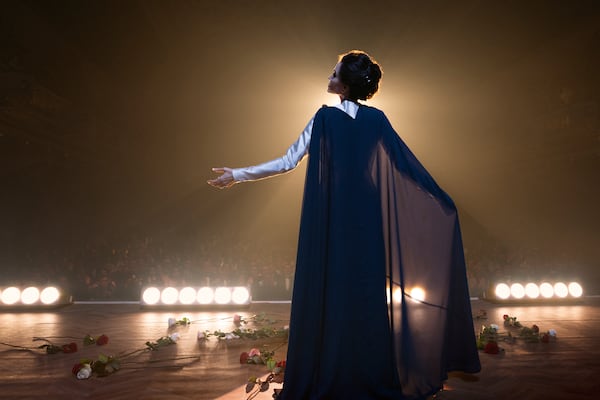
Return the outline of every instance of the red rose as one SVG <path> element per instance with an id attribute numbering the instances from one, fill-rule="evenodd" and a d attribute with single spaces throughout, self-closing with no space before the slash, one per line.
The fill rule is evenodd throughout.
<path id="1" fill-rule="evenodd" d="M 62 351 L 65 353 L 72 353 L 77 352 L 77 344 L 73 342 L 72 343 L 63 345 L 62 347 Z"/>
<path id="2" fill-rule="evenodd" d="M 96 339 L 96 343 L 98 346 L 105 345 L 108 343 L 109 339 L 105 334 L 103 334 Z"/>
<path id="3" fill-rule="evenodd" d="M 503 318 L 506 322 L 507 319 L 508 321 L 509 315 L 505 314 L 504 313 Z"/>
<path id="4" fill-rule="evenodd" d="M 492 354 L 498 354 L 499 352 L 499 348 L 498 344 L 494 341 L 489 341 L 485 346 L 484 351 L 485 353 Z"/>
<path id="5" fill-rule="evenodd" d="M 242 352 L 240 355 L 240 364 L 246 364 L 249 357 L 249 354 L 246 352 Z"/>
<path id="6" fill-rule="evenodd" d="M 285 369 L 286 364 L 286 360 L 282 360 L 280 361 L 275 365 L 280 368 Z"/>
<path id="7" fill-rule="evenodd" d="M 77 375 L 77 374 L 81 369 L 83 365 L 81 363 L 77 363 L 76 365 L 75 363 L 72 369 L 72 373 L 75 375 Z"/>
<path id="8" fill-rule="evenodd" d="M 548 333 L 544 333 L 541 338 L 541 342 L 546 343 L 548 343 L 550 339 L 550 335 Z"/>
<path id="9" fill-rule="evenodd" d="M 538 326 L 534 324 L 532 327 L 532 331 L 537 334 L 538 332 L 539 334 L 539 328 Z"/>

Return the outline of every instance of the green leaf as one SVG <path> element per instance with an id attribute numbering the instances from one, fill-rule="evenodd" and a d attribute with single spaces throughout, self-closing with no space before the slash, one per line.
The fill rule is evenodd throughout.
<path id="1" fill-rule="evenodd" d="M 248 382 L 245 389 L 246 393 L 248 393 L 253 390 L 256 384 L 255 382 Z"/>
<path id="2" fill-rule="evenodd" d="M 269 382 L 265 381 L 266 382 L 262 382 L 260 388 L 260 392 L 264 392 L 268 390 L 269 388 Z"/>

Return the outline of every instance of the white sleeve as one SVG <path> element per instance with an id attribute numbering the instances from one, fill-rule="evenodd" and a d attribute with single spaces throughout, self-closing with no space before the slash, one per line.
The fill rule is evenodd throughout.
<path id="1" fill-rule="evenodd" d="M 290 146 L 285 154 L 281 157 L 258 165 L 242 168 L 237 168 L 232 170 L 234 181 L 249 181 L 263 179 L 284 173 L 295 168 L 308 152 L 314 121 L 314 116 L 309 122 L 297 140 Z"/>

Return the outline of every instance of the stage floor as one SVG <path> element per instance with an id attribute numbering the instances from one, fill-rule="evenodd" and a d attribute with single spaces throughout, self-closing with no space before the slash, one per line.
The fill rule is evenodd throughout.
<path id="1" fill-rule="evenodd" d="M 273 326 L 283 327 L 289 318 L 290 304 L 254 304 L 247 309 L 215 311 L 165 310 L 145 310 L 134 304 L 76 304 L 52 311 L 36 312 L 3 312 L 0 316 L 0 350 L 0 399 L 199 399 L 242 400 L 247 399 L 243 387 L 250 376 L 262 377 L 267 373 L 266 366 L 239 364 L 240 353 L 255 348 L 267 348 L 275 351 L 275 359 L 285 359 L 286 343 L 280 338 L 217 340 L 214 336 L 201 342 L 196 338 L 199 330 L 231 332 L 235 327 L 232 316 L 237 313 L 248 319 L 252 315 L 265 315 L 276 321 Z M 478 332 L 482 325 L 498 324 L 501 332 L 518 331 L 503 327 L 503 314 L 514 316 L 525 326 L 538 325 L 541 331 L 556 330 L 558 339 L 549 343 L 500 342 L 504 351 L 496 355 L 481 353 L 482 372 L 475 375 L 451 374 L 443 390 L 435 397 L 442 400 L 523 399 L 561 400 L 566 399 L 593 399 L 600 391 L 600 379 L 596 376 L 600 369 L 600 298 L 587 298 L 581 303 L 570 305 L 501 305 L 478 300 L 472 302 L 474 316 L 487 314 L 487 318 L 474 318 L 474 327 Z M 100 354 L 113 355 L 145 349 L 145 343 L 177 332 L 180 337 L 177 344 L 163 347 L 155 351 L 146 350 L 122 359 L 121 370 L 108 376 L 77 380 L 70 370 L 81 358 L 97 359 Z M 76 342 L 79 349 L 74 353 L 47 354 L 39 349 L 21 349 L 7 345 L 32 347 L 45 343 L 32 341 L 32 337 L 44 337 L 59 345 Z M 83 338 L 87 333 L 95 337 L 105 333 L 110 341 L 104 346 L 82 346 Z M 185 317 L 192 321 L 191 325 L 168 327 L 169 318 L 180 320 Z M 271 399 L 272 389 L 255 399 Z"/>

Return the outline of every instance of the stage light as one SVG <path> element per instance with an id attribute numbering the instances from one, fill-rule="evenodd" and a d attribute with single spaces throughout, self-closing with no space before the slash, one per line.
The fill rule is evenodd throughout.
<path id="1" fill-rule="evenodd" d="M 502 299 L 508 299 L 511 293 L 510 288 L 507 284 L 503 283 L 501 283 L 496 286 L 495 290 L 495 294 L 497 298 Z"/>
<path id="2" fill-rule="evenodd" d="M 515 283 L 511 285 L 510 290 L 511 296 L 517 299 L 522 299 L 525 295 L 525 290 L 522 284 L 518 283 Z"/>
<path id="3" fill-rule="evenodd" d="M 198 291 L 197 300 L 199 304 L 209 304 L 213 303 L 214 299 L 214 291 L 212 288 L 208 287 L 203 287 Z"/>
<path id="4" fill-rule="evenodd" d="M 20 298 L 20 290 L 16 287 L 12 286 L 14 287 L 9 287 L 3 290 L 1 296 L 1 300 L 3 304 L 8 305 L 12 305 L 18 302 Z"/>
<path id="5" fill-rule="evenodd" d="M 158 303 L 160 299 L 160 290 L 155 287 L 151 287 L 144 290 L 142 296 L 142 302 L 149 305 L 153 305 Z"/>
<path id="6" fill-rule="evenodd" d="M 38 301 L 40 297 L 40 293 L 38 288 L 34 287 L 28 287 L 22 291 L 21 294 L 21 302 L 24 304 L 28 304 L 26 305 L 32 304 Z"/>
<path id="7" fill-rule="evenodd" d="M 573 282 L 569 283 L 568 288 L 570 295 L 576 298 L 580 298 L 583 294 L 583 290 L 580 284 L 576 282 Z"/>
<path id="8" fill-rule="evenodd" d="M 163 289 L 161 293 L 161 301 L 163 304 L 170 305 L 174 304 L 177 302 L 179 293 L 177 289 L 172 287 L 168 287 L 164 289 Z"/>
<path id="9" fill-rule="evenodd" d="M 540 285 L 540 292 L 542 296 L 543 297 L 547 299 L 551 298 L 554 294 L 554 290 L 553 286 L 549 283 L 545 282 Z"/>
<path id="10" fill-rule="evenodd" d="M 0 290 L 0 305 L 4 308 L 20 308 L 27 307 L 32 308 L 41 307 L 45 308 L 55 306 L 60 306 L 72 303 L 71 297 L 64 295 L 57 287 L 45 287 L 27 286 L 23 289 L 16 286 L 12 286 Z"/>
<path id="11" fill-rule="evenodd" d="M 214 301 L 218 304 L 227 304 L 231 302 L 231 292 L 232 291 L 227 288 L 223 287 L 217 287 L 215 291 Z"/>
<path id="12" fill-rule="evenodd" d="M 190 287 L 184 287 L 179 293 L 179 302 L 182 304 L 186 305 L 193 304 L 196 300 L 197 294 L 196 290 Z"/>
<path id="13" fill-rule="evenodd" d="M 237 287 L 233 289 L 231 299 L 232 297 L 232 302 L 235 304 L 243 304 L 247 303 L 250 297 L 250 293 L 248 289 L 245 287 Z"/>
<path id="14" fill-rule="evenodd" d="M 494 291 L 494 296 L 489 300 L 508 301 L 525 301 L 529 302 L 544 301 L 563 301 L 576 299 L 582 296 L 583 290 L 580 284 L 576 282 L 572 282 L 568 285 L 563 282 L 543 282 L 539 285 L 534 282 L 527 282 L 524 287 L 522 282 L 514 282 L 509 284 L 503 282 L 496 285 Z"/>
<path id="15" fill-rule="evenodd" d="M 150 287 L 142 290 L 140 302 L 142 306 L 186 306 L 188 307 L 201 306 L 248 305 L 251 301 L 251 295 L 249 289 L 245 287 L 220 287 L 216 288 L 206 287 L 202 287 L 198 289 L 189 286 L 184 288 L 168 287 L 164 288 Z"/>
<path id="16" fill-rule="evenodd" d="M 566 284 L 562 282 L 556 282 L 554 286 L 554 292 L 559 298 L 563 298 L 567 297 L 569 293 L 568 288 Z"/>
<path id="17" fill-rule="evenodd" d="M 61 293 L 58 288 L 50 286 L 43 289 L 40 295 L 40 299 L 43 304 L 48 305 L 53 304 L 59 301 L 61 296 Z"/>
<path id="18" fill-rule="evenodd" d="M 419 302 L 423 302 L 425 299 L 425 292 L 422 288 L 418 287 L 414 287 L 416 288 L 411 289 L 410 294 L 411 298 L 415 301 Z"/>
<path id="19" fill-rule="evenodd" d="M 535 299 L 539 297 L 540 293 L 540 290 L 537 284 L 529 282 L 525 286 L 525 293 L 527 297 L 531 299 Z"/>
<path id="20" fill-rule="evenodd" d="M 391 295 L 395 304 L 401 304 L 402 302 L 402 297 L 403 295 L 402 290 L 399 286 L 395 286 L 395 287 Z M 388 287 L 387 286 L 386 291 L 387 304 L 390 304 L 390 288 Z"/>

